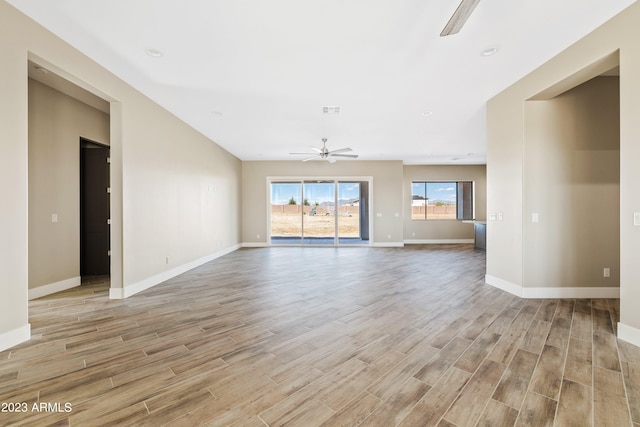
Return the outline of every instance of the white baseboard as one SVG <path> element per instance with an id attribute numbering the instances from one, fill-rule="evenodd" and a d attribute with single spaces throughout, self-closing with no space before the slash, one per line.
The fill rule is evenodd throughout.
<path id="1" fill-rule="evenodd" d="M 112 299 L 124 299 L 125 295 L 124 288 L 110 288 L 109 293 L 109 298 Z"/>
<path id="2" fill-rule="evenodd" d="M 524 292 L 524 298 L 537 299 L 560 299 L 564 298 L 579 299 L 604 298 L 607 299 L 620 297 L 620 287 L 541 287 L 539 288 L 523 288 Z"/>
<path id="3" fill-rule="evenodd" d="M 494 276 L 488 275 L 488 273 L 485 277 L 485 283 L 502 290 L 522 298 L 524 297 L 523 288 L 520 286 Z"/>
<path id="4" fill-rule="evenodd" d="M 240 243 L 223 250 L 173 268 L 123 288 L 111 288 L 109 293 L 110 299 L 124 299 L 143 291 L 163 282 L 199 266 L 215 259 L 223 256 L 240 248 Z"/>
<path id="5" fill-rule="evenodd" d="M 522 298 L 529 299 L 556 299 L 569 298 L 573 299 L 608 298 L 620 298 L 620 287 L 523 287 L 493 276 L 485 275 L 485 282 L 490 285 Z"/>
<path id="6" fill-rule="evenodd" d="M 405 244 L 472 244 L 475 242 L 474 239 L 425 239 L 421 240 L 417 239 L 409 239 L 404 241 Z"/>
<path id="7" fill-rule="evenodd" d="M 73 288 L 81 285 L 81 277 L 79 276 L 68 279 L 30 289 L 28 291 L 28 299 L 31 300 L 49 295 L 58 292 Z"/>
<path id="8" fill-rule="evenodd" d="M 240 246 L 245 247 L 269 247 L 269 244 L 264 242 L 245 242 Z"/>
<path id="9" fill-rule="evenodd" d="M 371 245 L 373 247 L 404 247 L 404 242 L 372 242 Z"/>
<path id="10" fill-rule="evenodd" d="M 29 340 L 31 337 L 30 323 L 23 326 L 4 333 L 0 334 L 0 351 L 4 351 L 21 343 Z"/>
<path id="11" fill-rule="evenodd" d="M 640 330 L 635 328 L 619 322 L 617 330 L 618 332 L 618 338 L 619 338 L 636 346 L 640 346 Z"/>

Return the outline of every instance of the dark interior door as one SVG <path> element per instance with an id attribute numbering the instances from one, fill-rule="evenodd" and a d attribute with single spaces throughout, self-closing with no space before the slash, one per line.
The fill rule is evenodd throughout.
<path id="1" fill-rule="evenodd" d="M 109 234 L 109 194 L 108 190 L 109 184 L 109 148 L 81 141 L 81 175 L 80 179 L 81 197 L 81 275 L 108 275 L 110 270 L 109 247 L 110 243 Z"/>

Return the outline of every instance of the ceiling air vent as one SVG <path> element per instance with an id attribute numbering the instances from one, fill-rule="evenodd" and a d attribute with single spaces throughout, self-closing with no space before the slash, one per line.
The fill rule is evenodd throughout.
<path id="1" fill-rule="evenodd" d="M 323 111 L 323 114 L 339 114 L 340 112 L 340 106 L 324 106 L 322 107 Z"/>

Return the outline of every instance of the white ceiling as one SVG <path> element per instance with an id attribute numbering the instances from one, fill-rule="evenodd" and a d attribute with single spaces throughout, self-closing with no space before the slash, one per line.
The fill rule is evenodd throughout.
<path id="1" fill-rule="evenodd" d="M 308 151 L 308 146 L 321 146 L 321 139 L 326 136 L 330 150 L 350 146 L 363 160 L 402 160 L 406 164 L 482 164 L 486 162 L 485 102 L 635 1 L 631 0 L 482 0 L 459 34 L 443 38 L 438 35 L 458 5 L 459 0 L 184 0 L 7 0 L 9 2 L 242 160 L 292 160 L 291 152 Z M 340 115 L 322 114 L 322 106 L 341 106 Z M 499 52 L 489 58 L 481 55 L 482 49 L 497 47 Z M 159 59 L 147 55 L 146 49 L 156 49 L 164 54 Z"/>

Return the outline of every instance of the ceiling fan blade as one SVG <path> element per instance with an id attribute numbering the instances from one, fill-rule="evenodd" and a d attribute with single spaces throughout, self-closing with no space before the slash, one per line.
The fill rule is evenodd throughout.
<path id="1" fill-rule="evenodd" d="M 330 151 L 329 154 L 340 153 L 344 152 L 348 152 L 352 151 L 352 149 L 347 147 L 347 148 L 338 149 Z"/>
<path id="2" fill-rule="evenodd" d="M 310 148 L 315 151 L 319 153 L 322 153 L 322 149 L 315 147 L 311 146 L 308 148 Z"/>
<path id="3" fill-rule="evenodd" d="M 442 31 L 440 35 L 442 37 L 458 33 L 464 25 L 476 7 L 480 0 L 462 0 L 460 4 Z"/>
<path id="4" fill-rule="evenodd" d="M 321 156 L 314 155 L 313 157 L 307 158 L 302 160 L 302 162 L 306 162 L 312 160 L 321 158 Z"/>
<path id="5" fill-rule="evenodd" d="M 293 155 L 316 155 L 316 153 L 302 152 L 291 152 L 288 154 Z"/>
<path id="6" fill-rule="evenodd" d="M 358 158 L 358 155 L 348 154 L 330 154 L 330 156 L 335 157 L 353 158 Z"/>

